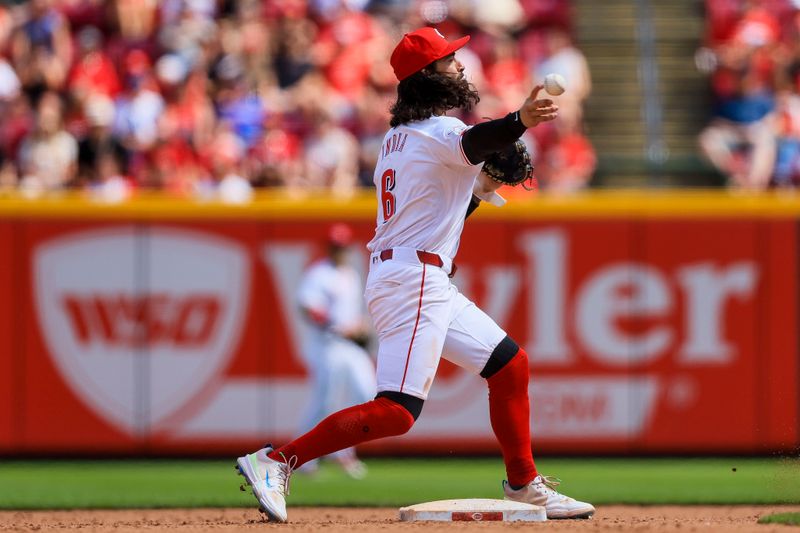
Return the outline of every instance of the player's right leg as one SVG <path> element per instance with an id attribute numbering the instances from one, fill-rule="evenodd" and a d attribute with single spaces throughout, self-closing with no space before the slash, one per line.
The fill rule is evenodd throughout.
<path id="1" fill-rule="evenodd" d="M 333 399 L 334 411 L 350 405 L 365 403 L 376 396 L 376 386 L 375 367 L 366 351 L 362 348 L 349 341 L 337 343 L 336 357 L 331 366 L 336 370 L 332 374 L 332 385 L 336 390 Z M 355 448 L 350 447 L 336 452 L 331 456 L 347 475 L 354 479 L 364 479 L 368 473 L 367 465 L 358 458 Z"/>
<path id="2" fill-rule="evenodd" d="M 286 496 L 289 492 L 289 478 L 294 470 L 309 461 L 361 443 L 386 437 L 404 434 L 412 427 L 421 410 L 422 400 L 406 395 L 390 396 L 379 394 L 374 400 L 339 411 L 328 416 L 310 431 L 291 442 L 275 450 L 269 447 L 237 459 L 237 467 L 250 485 L 261 507 L 267 514 L 270 520 L 287 522 Z"/>
<path id="3" fill-rule="evenodd" d="M 288 479 L 293 469 L 308 461 L 367 441 L 404 434 L 412 427 L 422 408 L 423 403 L 435 374 L 447 330 L 455 290 L 443 270 L 423 264 L 404 263 L 400 261 L 385 261 L 369 272 L 372 283 L 368 283 L 366 294 L 368 306 L 379 338 L 377 380 L 379 392 L 375 399 L 334 413 L 323 420 L 310 431 L 286 445 L 274 451 L 265 450 L 262 455 L 275 462 L 265 464 L 275 468 L 282 463 L 286 481 L 285 489 L 272 490 L 269 494 L 275 501 L 275 520 L 285 521 L 285 496 L 288 492 Z M 254 476 L 263 494 L 267 488 L 258 476 Z M 261 504 L 266 503 L 256 494 Z"/>

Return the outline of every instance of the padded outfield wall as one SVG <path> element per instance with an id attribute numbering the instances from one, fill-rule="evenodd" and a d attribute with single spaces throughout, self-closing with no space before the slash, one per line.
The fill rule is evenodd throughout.
<path id="1" fill-rule="evenodd" d="M 321 252 L 321 241 L 331 221 L 351 222 L 361 243 L 369 241 L 374 223 L 374 199 L 370 196 L 348 200 L 265 196 L 244 207 L 146 197 L 121 205 L 99 205 L 77 197 L 38 200 L 0 199 L 0 454 L 234 454 L 266 442 L 283 443 L 294 434 L 310 391 L 299 350 L 305 328 L 292 298 L 301 270 Z M 534 447 L 538 453 L 759 453 L 794 450 L 800 445 L 798 335 L 798 225 L 800 202 L 790 197 L 729 196 L 722 193 L 603 193 L 567 199 L 544 198 L 514 201 L 502 209 L 484 205 L 469 221 L 463 235 L 455 283 L 526 348 L 531 357 Z M 375 453 L 496 453 L 483 382 L 444 362 L 418 424 L 406 435 L 363 447 Z M 358 266 L 367 269 L 367 252 L 359 246 Z"/>

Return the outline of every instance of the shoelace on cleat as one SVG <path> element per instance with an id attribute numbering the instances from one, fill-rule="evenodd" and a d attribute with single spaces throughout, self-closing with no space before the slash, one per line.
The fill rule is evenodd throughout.
<path id="1" fill-rule="evenodd" d="M 286 456 L 280 451 L 280 455 L 283 459 L 284 463 L 281 467 L 277 476 L 277 480 L 279 483 L 283 482 L 283 491 L 286 495 L 290 494 L 290 481 L 291 475 L 295 468 L 298 462 L 296 454 L 287 460 Z"/>
<path id="2" fill-rule="evenodd" d="M 541 475 L 538 477 L 542 480 L 537 485 L 543 485 L 546 490 L 556 495 L 563 496 L 556 489 L 557 486 L 561 484 L 561 479 L 551 476 L 547 476 Z"/>

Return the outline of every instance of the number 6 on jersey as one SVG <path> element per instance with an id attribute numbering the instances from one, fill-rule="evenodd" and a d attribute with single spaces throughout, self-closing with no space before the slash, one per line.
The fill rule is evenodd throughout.
<path id="1" fill-rule="evenodd" d="M 391 192 L 394 190 L 396 181 L 395 182 L 396 175 L 394 169 L 389 168 L 383 173 L 381 181 L 381 197 L 383 209 L 383 223 L 387 222 L 393 215 L 396 209 L 396 200 L 394 194 Z"/>

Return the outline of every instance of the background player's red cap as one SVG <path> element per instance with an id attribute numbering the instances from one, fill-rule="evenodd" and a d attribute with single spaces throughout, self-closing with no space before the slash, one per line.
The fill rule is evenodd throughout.
<path id="1" fill-rule="evenodd" d="M 338 223 L 330 226 L 328 233 L 328 242 L 333 245 L 341 247 L 345 247 L 351 245 L 353 241 L 353 232 L 350 226 L 342 223 Z"/>
<path id="2" fill-rule="evenodd" d="M 400 42 L 395 48 L 390 59 L 390 63 L 398 80 L 402 80 L 419 71 L 429 64 L 454 52 L 466 44 L 470 40 L 469 36 L 462 37 L 453 41 L 449 41 L 436 29 L 429 27 L 425 27 L 404 35 Z"/>

